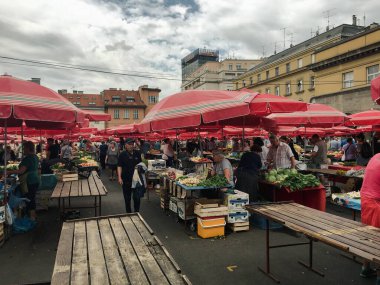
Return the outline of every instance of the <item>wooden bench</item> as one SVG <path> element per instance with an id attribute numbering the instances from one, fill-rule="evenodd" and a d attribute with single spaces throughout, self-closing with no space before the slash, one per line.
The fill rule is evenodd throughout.
<path id="1" fill-rule="evenodd" d="M 138 213 L 68 221 L 63 224 L 62 230 L 57 251 L 56 259 L 51 282 L 52 285 L 75 284 L 176 284 L 191 284 L 189 280 L 182 274 L 180 268 L 150 228 Z"/>
<path id="2" fill-rule="evenodd" d="M 325 276 L 313 267 L 313 241 L 319 241 L 356 256 L 375 263 L 380 264 L 380 229 L 334 215 L 320 211 L 291 202 L 281 202 L 277 203 L 253 204 L 246 206 L 247 210 L 252 213 L 261 215 L 266 218 L 267 227 L 266 232 L 266 269 L 259 269 L 278 283 L 279 281 L 271 272 L 269 254 L 270 249 L 292 246 L 305 245 L 309 245 L 309 260 L 308 264 L 299 262 L 310 270 L 322 276 Z M 290 244 L 274 245 L 270 245 L 269 232 L 269 220 L 272 220 L 290 229 L 303 234 L 310 240 L 305 242 Z"/>
<path id="3" fill-rule="evenodd" d="M 63 182 L 58 182 L 52 193 L 51 198 L 58 199 L 59 207 L 60 211 L 64 214 L 67 209 L 92 208 L 94 208 L 95 212 L 95 216 L 101 215 L 101 197 L 107 195 L 107 189 L 105 188 L 96 171 L 92 171 L 88 179 L 81 179 L 77 181 Z M 71 207 L 71 199 L 74 198 L 89 198 L 87 197 L 94 198 L 94 202 L 93 206 L 83 207 L 85 206 L 77 207 Z M 66 207 L 65 205 L 65 200 L 68 200 L 70 206 Z"/>

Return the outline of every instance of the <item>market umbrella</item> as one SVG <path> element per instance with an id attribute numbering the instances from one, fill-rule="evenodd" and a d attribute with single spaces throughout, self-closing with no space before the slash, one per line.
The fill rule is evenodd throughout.
<path id="1" fill-rule="evenodd" d="M 89 110 L 84 110 L 82 109 L 81 111 L 85 117 L 91 121 L 110 121 L 111 119 L 111 115 L 106 113 L 93 111 Z"/>
<path id="2" fill-rule="evenodd" d="M 140 132 L 145 132 L 192 127 L 198 127 L 209 124 L 233 125 L 246 126 L 258 125 L 260 121 L 258 117 L 275 112 L 280 112 L 305 111 L 307 107 L 305 103 L 291 100 L 281 97 L 269 94 L 261 94 L 253 92 L 249 90 L 244 89 L 237 91 L 205 90 L 192 90 L 181 92 L 165 98 L 153 107 L 138 127 Z"/>
<path id="3" fill-rule="evenodd" d="M 368 110 L 370 111 L 366 111 L 350 115 L 345 123 L 346 126 L 365 126 L 363 125 L 369 126 L 373 126 L 380 125 L 380 111 L 376 110 Z"/>
<path id="4" fill-rule="evenodd" d="M 69 101 L 59 94 L 50 89 L 29 81 L 22 80 L 8 75 L 0 76 L 0 121 L 3 126 L 7 120 L 7 126 L 21 126 L 22 121 L 36 125 L 47 125 L 53 123 L 72 123 L 83 122 L 84 116 L 80 110 Z"/>
<path id="5" fill-rule="evenodd" d="M 371 81 L 371 96 L 373 101 L 374 101 L 378 104 L 380 104 L 380 76 L 379 76 L 375 78 Z"/>
<path id="6" fill-rule="evenodd" d="M 289 126 L 320 127 L 329 127 L 343 124 L 347 116 L 343 113 L 327 105 L 321 104 L 307 104 L 307 111 L 303 112 L 283 113 L 278 113 L 269 115 L 263 119 L 263 126 L 267 128 L 274 128 L 276 125 Z"/>

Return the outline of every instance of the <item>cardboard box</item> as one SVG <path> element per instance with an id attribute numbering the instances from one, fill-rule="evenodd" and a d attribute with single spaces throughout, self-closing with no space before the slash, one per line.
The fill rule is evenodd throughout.
<path id="1" fill-rule="evenodd" d="M 148 160 L 148 169 L 149 171 L 156 170 L 161 170 L 166 168 L 166 161 L 162 159 L 158 159 L 156 160 Z"/>
<path id="2" fill-rule="evenodd" d="M 176 213 L 178 212 L 177 201 L 178 203 L 178 198 L 174 197 L 171 197 L 170 200 L 169 204 L 169 208 L 172 212 Z"/>
<path id="3" fill-rule="evenodd" d="M 237 210 L 235 211 L 231 211 L 228 213 L 227 220 L 228 223 L 236 223 L 249 222 L 249 212 L 245 210 Z"/>
<path id="4" fill-rule="evenodd" d="M 228 207 L 230 209 L 234 209 L 238 210 L 240 209 L 244 209 L 245 206 L 249 204 L 249 194 L 238 190 L 234 190 L 235 194 L 224 193 L 224 205 Z"/>
<path id="5" fill-rule="evenodd" d="M 177 203 L 177 209 L 179 217 L 183 220 L 192 219 L 190 218 L 195 218 L 194 209 L 195 204 L 197 200 L 198 199 L 186 199 L 186 204 L 184 199 L 180 199 Z M 186 205 L 186 210 L 185 207 L 185 203 Z"/>

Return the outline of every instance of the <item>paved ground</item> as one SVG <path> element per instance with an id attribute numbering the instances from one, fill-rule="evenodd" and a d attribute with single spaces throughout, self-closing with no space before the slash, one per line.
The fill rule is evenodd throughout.
<path id="1" fill-rule="evenodd" d="M 230 234 L 224 239 L 198 239 L 195 234 L 187 232 L 182 224 L 176 223 L 175 218 L 164 214 L 159 207 L 159 199 L 151 192 L 150 201 L 143 200 L 141 214 L 174 257 L 184 272 L 194 284 L 276 284 L 256 269 L 258 265 L 263 265 L 264 257 L 264 230 L 252 229 L 248 232 Z M 12 236 L 0 250 L 0 284 L 28 284 L 49 282 L 52 273 L 60 230 L 57 208 L 52 208 L 48 211 L 39 213 L 39 223 L 36 229 L 29 233 Z M 341 256 L 339 251 L 322 244 L 315 244 L 315 265 L 326 274 L 324 278 L 306 270 L 297 263 L 297 259 L 306 259 L 308 255 L 308 247 L 290 247 L 276 250 L 272 252 L 272 270 L 281 280 L 281 284 L 375 284 L 375 279 L 364 279 L 359 277 L 360 265 Z M 109 191 L 109 195 L 103 200 L 103 215 L 123 213 L 124 209 L 122 193 L 117 183 L 104 180 L 105 184 Z M 273 242 L 298 242 L 302 239 L 284 231 L 276 231 L 271 235 Z M 350 212 L 338 212 L 334 209 L 328 209 L 336 214 L 350 216 Z M 92 211 L 82 211 L 80 216 L 85 217 L 93 215 Z M 238 266 L 231 272 L 227 270 L 227 266 Z"/>

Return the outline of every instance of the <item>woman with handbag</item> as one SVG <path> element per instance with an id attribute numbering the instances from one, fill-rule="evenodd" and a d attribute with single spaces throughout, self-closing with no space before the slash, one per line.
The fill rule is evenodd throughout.
<path id="1" fill-rule="evenodd" d="M 118 162 L 118 158 L 119 152 L 116 146 L 116 142 L 112 141 L 107 151 L 106 159 L 105 160 L 107 165 L 111 172 L 111 174 L 109 178 L 112 182 L 112 180 L 116 180 L 116 173 Z"/>

